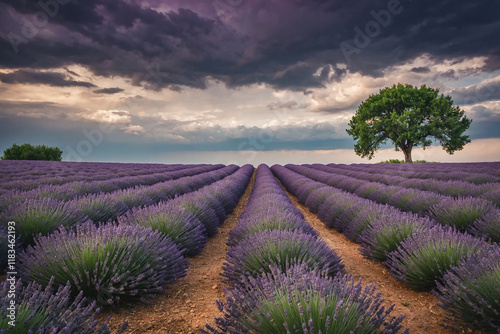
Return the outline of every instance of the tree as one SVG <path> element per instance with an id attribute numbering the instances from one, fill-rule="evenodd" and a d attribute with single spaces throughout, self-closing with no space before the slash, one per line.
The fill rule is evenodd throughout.
<path id="1" fill-rule="evenodd" d="M 431 136 L 438 141 L 449 154 L 462 149 L 470 140 L 468 136 L 463 134 L 469 127 L 472 121 L 464 115 L 464 111 L 457 106 L 453 106 L 453 102 L 450 96 L 439 95 L 439 89 L 430 88 L 423 85 L 419 88 L 408 85 L 397 84 L 383 89 L 377 94 L 372 95 L 363 101 L 349 123 L 349 128 L 345 131 L 357 141 L 354 148 L 357 155 L 371 159 L 378 148 L 389 140 L 393 142 L 397 151 L 403 151 L 406 162 L 412 162 L 411 152 L 414 147 L 420 146 L 424 149 L 432 144 Z"/>
<path id="2" fill-rule="evenodd" d="M 0 159 L 5 160 L 37 160 L 58 161 L 62 160 L 62 152 L 59 148 L 55 147 L 49 147 L 44 145 L 40 145 L 34 146 L 30 144 L 24 144 L 19 146 L 14 143 L 12 147 L 8 148 L 4 151 L 4 156 Z"/>

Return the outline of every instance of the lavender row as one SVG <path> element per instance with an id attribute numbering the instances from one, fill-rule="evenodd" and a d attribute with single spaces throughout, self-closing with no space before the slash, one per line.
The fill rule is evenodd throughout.
<path id="1" fill-rule="evenodd" d="M 393 276 L 415 290 L 433 291 L 441 301 L 441 306 L 450 311 L 450 324 L 455 322 L 464 326 L 486 330 L 498 329 L 499 293 L 497 287 L 500 283 L 499 268 L 500 251 L 497 245 L 490 246 L 484 240 L 459 232 L 452 227 L 444 227 L 431 219 L 398 210 L 393 207 L 382 205 L 311 179 L 282 166 L 276 165 L 271 168 L 287 188 L 292 193 L 328 226 L 333 227 L 353 241 L 361 243 L 360 251 L 367 258 L 377 261 L 384 261 Z M 469 272 L 471 268 L 478 269 L 472 282 L 465 277 L 464 272 Z M 462 312 L 467 312 L 469 317 L 461 317 Z M 487 259 L 478 262 L 478 257 Z M 496 293 L 491 292 L 497 289 Z"/>
<path id="2" fill-rule="evenodd" d="M 327 166 L 349 169 L 352 167 L 356 169 L 373 170 L 375 173 L 381 171 L 395 175 L 405 174 L 404 176 L 423 178 L 436 178 L 442 180 L 461 180 L 465 179 L 469 182 L 480 184 L 480 183 L 493 182 L 492 177 L 496 180 L 500 175 L 500 163 L 496 162 L 483 162 L 479 163 L 436 163 L 392 164 L 355 164 L 351 165 L 331 164 Z"/>
<path id="3" fill-rule="evenodd" d="M 2 161 L 0 164 L 0 175 L 1 189 L 6 190 L 15 189 L 23 191 L 33 189 L 45 184 L 59 185 L 76 181 L 85 181 L 106 180 L 119 177 L 144 175 L 169 172 L 193 167 L 193 165 L 160 165 L 122 164 L 125 166 L 116 166 L 109 168 L 107 163 L 94 163 L 91 168 L 78 168 L 78 164 L 72 168 L 64 167 L 69 163 L 63 162 L 39 162 L 33 165 L 26 161 Z M 47 165 L 57 165 L 62 168 L 52 168 L 50 172 L 47 171 Z M 21 171 L 16 172 L 4 167 L 11 167 L 10 165 Z M 32 166 L 33 168 L 25 170 L 26 166 Z"/>
<path id="4" fill-rule="evenodd" d="M 387 175 L 380 173 L 367 172 L 354 169 L 345 169 L 341 167 L 334 167 L 317 164 L 312 165 L 305 165 L 312 168 L 321 170 L 327 172 L 338 174 L 368 181 L 381 183 L 387 185 L 393 185 L 405 188 L 412 188 L 441 194 L 446 196 L 459 197 L 476 197 L 491 201 L 500 207 L 500 183 L 486 183 L 479 185 L 459 180 L 453 180 L 443 181 L 432 178 L 426 179 L 404 177 L 397 175 Z"/>
<path id="5" fill-rule="evenodd" d="M 0 198 L 0 213 L 6 208 L 18 202 L 22 202 L 28 199 L 34 199 L 51 198 L 64 201 L 68 201 L 85 195 L 92 194 L 110 193 L 122 189 L 131 188 L 142 185 L 151 185 L 188 176 L 193 176 L 198 174 L 223 168 L 223 165 L 204 165 L 175 171 L 130 177 L 123 177 L 99 181 L 93 181 L 89 182 L 81 181 L 67 183 L 63 185 L 46 185 L 30 191 L 10 191 Z"/>
<path id="6" fill-rule="evenodd" d="M 50 198 L 32 199 L 27 199 L 9 203 L 8 209 L 0 217 L 4 223 L 11 221 L 16 222 L 16 232 L 19 238 L 17 243 L 20 248 L 33 244 L 35 238 L 38 234 L 47 235 L 61 226 L 71 228 L 89 220 L 95 223 L 113 221 L 133 208 L 145 207 L 162 201 L 166 201 L 186 193 L 194 191 L 202 187 L 224 178 L 238 170 L 237 166 L 231 165 L 220 169 L 178 179 L 159 183 L 152 186 L 142 186 L 106 194 L 94 194 L 76 198 L 68 202 L 64 202 Z"/>
<path id="7" fill-rule="evenodd" d="M 148 299 L 167 291 L 168 287 L 186 274 L 187 262 L 184 257 L 188 252 L 178 240 L 196 239 L 201 230 L 205 241 L 208 234 L 200 220 L 215 217 L 210 213 L 216 213 L 218 221 L 210 221 L 219 225 L 227 214 L 233 210 L 247 185 L 253 170 L 253 166 L 247 165 L 225 178 L 193 193 L 176 198 L 163 207 L 167 211 L 145 208 L 135 211 L 117 224 L 109 223 L 97 226 L 89 222 L 80 225 L 73 231 L 63 228 L 48 236 L 37 239 L 35 245 L 20 254 L 18 271 L 23 280 L 32 282 L 25 287 L 17 285 L 23 312 L 31 318 L 18 320 L 15 329 L 25 332 L 50 333 L 68 329 L 84 333 L 110 333 L 105 324 L 98 328 L 92 320 L 97 312 L 96 305 L 105 306 Z M 197 223 L 198 229 L 185 229 L 175 238 L 171 232 L 182 228 L 183 222 L 187 227 Z M 6 299 L 7 283 L 0 288 L 0 299 Z M 0 311 L 0 324 L 7 323 L 7 313 Z M 161 221 L 166 217 L 170 220 L 171 213 L 178 221 Z M 61 286 L 55 295 L 52 290 L 52 286 Z M 191 208 L 199 208 L 197 214 L 191 214 Z M 80 306 L 89 302 L 92 303 L 84 309 Z M 167 228 L 170 224 L 175 225 L 175 229 Z M 30 299 L 29 293 L 35 294 Z M 120 332 L 126 328 L 125 323 Z M 40 293 L 45 288 L 45 294 Z"/>
<path id="8" fill-rule="evenodd" d="M 227 294 L 225 304 L 218 302 L 219 309 L 224 313 L 224 318 L 216 318 L 216 328 L 207 325 L 204 333 L 272 333 L 291 332 L 318 333 L 343 332 L 372 333 L 380 329 L 382 333 L 395 333 L 399 331 L 402 318 L 389 318 L 392 307 L 386 310 L 379 295 L 375 293 L 375 286 L 362 287 L 361 282 L 355 284 L 352 277 L 342 275 L 343 265 L 339 257 L 321 240 L 286 195 L 266 165 L 260 165 L 257 170 L 254 187 L 246 208 L 242 214 L 236 228 L 231 231 L 228 243 L 231 247 L 228 251 L 222 274 L 226 282 L 232 286 L 232 290 Z"/>
<path id="9" fill-rule="evenodd" d="M 342 175 L 334 174 L 305 166 L 287 165 L 286 167 L 298 173 L 320 182 L 349 192 L 378 203 L 390 205 L 404 211 L 411 212 L 424 216 L 428 216 L 444 226 L 452 226 L 462 231 L 466 231 L 475 235 L 489 238 L 495 242 L 500 242 L 500 210 L 492 202 L 482 199 L 469 197 L 461 198 L 454 198 L 420 190 L 395 186 L 387 186 L 381 183 L 365 181 Z"/>
<path id="10" fill-rule="evenodd" d="M 253 171 L 253 166 L 245 165 L 232 174 L 221 180 L 215 182 L 200 189 L 175 198 L 168 201 L 163 201 L 158 204 L 134 209 L 122 216 L 118 217 L 118 223 L 126 225 L 138 225 L 152 228 L 171 238 L 185 256 L 193 256 L 201 252 L 208 238 L 216 234 L 220 225 L 224 222 L 228 214 L 232 212 L 238 203 L 248 184 Z"/>

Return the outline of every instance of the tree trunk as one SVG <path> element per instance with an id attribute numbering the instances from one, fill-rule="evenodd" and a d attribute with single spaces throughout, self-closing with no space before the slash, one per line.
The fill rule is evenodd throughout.
<path id="1" fill-rule="evenodd" d="M 406 149 L 403 149 L 403 151 L 405 158 L 405 163 L 412 163 L 413 161 L 412 162 L 411 152 L 412 148 L 410 147 Z"/>

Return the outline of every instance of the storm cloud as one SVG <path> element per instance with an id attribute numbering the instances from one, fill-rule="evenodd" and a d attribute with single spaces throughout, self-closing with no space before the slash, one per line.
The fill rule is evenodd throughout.
<path id="1" fill-rule="evenodd" d="M 53 0 L 34 2 L 7 0 L 0 5 L 0 12 L 4 33 L 0 38 L 0 66 L 11 68 L 51 69 L 71 64 L 81 64 L 97 75 L 126 77 L 134 83 L 155 90 L 171 87 L 176 90 L 183 86 L 205 89 L 207 77 L 221 81 L 229 87 L 236 87 L 259 83 L 267 84 L 275 88 L 305 91 L 310 88 L 323 87 L 342 73 L 328 74 L 328 70 L 317 73 L 318 69 L 341 63 L 347 64 L 351 72 L 380 77 L 388 64 L 399 64 L 426 53 L 435 59 L 485 56 L 484 71 L 500 70 L 500 45 L 493 43 L 500 28 L 498 13 L 500 4 L 496 1 L 456 1 L 451 4 L 446 1 L 379 0 L 375 1 L 285 1 L 243 0 L 236 5 L 228 1 L 222 9 L 212 2 L 194 1 L 170 1 L 166 4 L 158 1 L 107 1 L 103 0 L 60 2 Z M 426 68 L 414 68 L 414 72 L 421 73 Z"/>

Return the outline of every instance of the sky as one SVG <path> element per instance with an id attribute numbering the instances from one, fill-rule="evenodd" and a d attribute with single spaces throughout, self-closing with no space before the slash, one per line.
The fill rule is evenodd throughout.
<path id="1" fill-rule="evenodd" d="M 380 149 L 370 161 L 354 154 L 354 141 L 344 130 L 362 101 L 383 88 L 399 83 L 430 86 L 451 97 L 473 121 L 466 133 L 472 142 L 450 156 L 439 146 L 413 150 L 413 159 L 453 162 L 500 161 L 500 1 L 390 0 L 358 1 L 336 0 L 84 0 L 0 0 L 0 152 L 15 143 L 56 146 L 63 150 L 63 160 L 80 161 L 253 164 L 266 163 L 370 163 L 404 156 L 389 144 Z"/>

